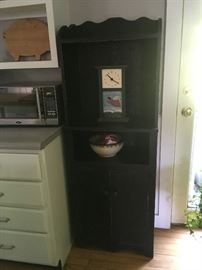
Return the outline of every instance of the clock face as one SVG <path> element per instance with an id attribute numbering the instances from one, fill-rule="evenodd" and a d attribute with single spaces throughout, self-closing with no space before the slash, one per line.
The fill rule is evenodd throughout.
<path id="1" fill-rule="evenodd" d="M 104 68 L 101 70 L 101 74 L 102 88 L 106 89 L 111 88 L 122 88 L 122 69 L 120 68 L 112 68 L 106 69 L 108 68 Z"/>

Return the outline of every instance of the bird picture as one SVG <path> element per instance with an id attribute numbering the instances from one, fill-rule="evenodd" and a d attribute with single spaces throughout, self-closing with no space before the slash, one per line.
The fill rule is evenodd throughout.
<path id="1" fill-rule="evenodd" d="M 121 91 L 104 91 L 103 94 L 103 109 L 104 113 L 121 113 L 122 111 L 122 95 Z"/>
<path id="2" fill-rule="evenodd" d="M 113 98 L 109 96 L 107 99 L 107 102 L 113 106 L 117 107 L 121 107 L 121 101 L 119 96 L 117 96 L 113 97 Z"/>

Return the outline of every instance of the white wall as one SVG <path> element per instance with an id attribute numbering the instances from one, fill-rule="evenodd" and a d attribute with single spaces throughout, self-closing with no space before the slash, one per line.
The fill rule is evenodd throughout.
<path id="1" fill-rule="evenodd" d="M 57 30 L 63 25 L 69 25 L 70 23 L 70 13 L 69 4 L 69 0 L 54 0 L 53 3 L 54 10 L 55 24 L 56 30 Z"/>
<path id="2" fill-rule="evenodd" d="M 69 0 L 70 18 L 70 22 L 73 24 L 80 24 L 88 20 L 90 21 L 99 22 L 111 17 L 122 17 L 130 20 L 135 19 L 142 16 L 151 18 L 152 19 L 163 18 L 164 14 L 165 0 Z"/>

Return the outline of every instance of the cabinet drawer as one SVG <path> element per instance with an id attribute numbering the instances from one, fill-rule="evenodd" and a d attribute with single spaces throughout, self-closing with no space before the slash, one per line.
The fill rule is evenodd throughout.
<path id="1" fill-rule="evenodd" d="M 0 181 L 0 205 L 9 205 L 17 207 L 39 207 L 43 205 L 42 183 L 20 182 Z"/>
<path id="2" fill-rule="evenodd" d="M 40 180 L 41 178 L 41 172 L 39 160 L 39 156 L 36 154 L 2 154 L 1 152 L 0 157 L 0 178 L 3 179 L 14 179 L 25 180 L 23 179 L 30 180 Z"/>
<path id="3" fill-rule="evenodd" d="M 47 232 L 47 220 L 45 212 L 42 210 L 37 210 L 31 209 L 33 210 L 5 207 L 0 207 L 0 229 L 13 230 L 23 231 L 32 232 L 39 232 L 43 233 Z"/>
<path id="4" fill-rule="evenodd" d="M 39 234 L 24 233 L 20 232 L 4 231 L 0 230 L 0 257 L 1 259 L 18 261 L 25 262 L 41 264 L 51 264 L 53 259 L 51 255 L 50 244 L 50 240 L 47 235 Z"/>

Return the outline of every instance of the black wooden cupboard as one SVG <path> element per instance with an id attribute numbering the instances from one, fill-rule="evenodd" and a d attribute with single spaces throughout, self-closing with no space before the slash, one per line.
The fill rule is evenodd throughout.
<path id="1" fill-rule="evenodd" d="M 74 25 L 64 26 L 60 29 L 58 36 L 59 55 L 62 71 L 65 113 L 65 144 L 68 161 L 68 178 L 72 232 L 75 245 L 86 247 L 98 247 L 112 250 L 127 249 L 133 249 L 151 257 L 153 256 L 153 240 L 156 162 L 157 126 L 159 86 L 159 65 L 161 20 L 151 20 L 147 18 L 141 18 L 134 21 L 130 21 L 120 18 L 112 18 L 104 22 L 100 23 L 87 22 L 78 26 Z M 95 134 L 119 134 L 124 143 L 122 150 L 115 157 L 105 158 L 99 157 L 91 148 L 89 144 L 89 138 Z M 122 74 L 121 85 L 116 82 L 110 86 L 104 86 L 102 69 L 109 72 L 118 70 Z M 121 106 L 117 112 L 110 106 L 110 112 L 105 97 L 112 98 L 116 96 L 122 101 Z"/>

